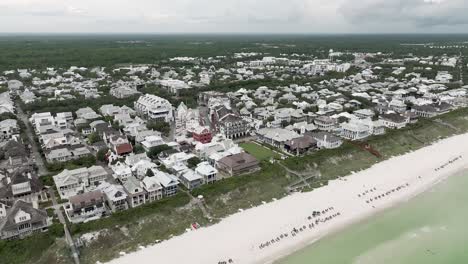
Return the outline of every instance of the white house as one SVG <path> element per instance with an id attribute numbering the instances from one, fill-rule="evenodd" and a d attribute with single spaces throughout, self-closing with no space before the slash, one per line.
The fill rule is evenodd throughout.
<path id="1" fill-rule="evenodd" d="M 53 176 L 54 181 L 60 196 L 63 199 L 67 199 L 72 196 L 85 192 L 87 190 L 93 190 L 98 185 L 102 182 L 105 181 L 108 175 L 104 168 L 100 166 L 93 166 L 89 168 L 81 168 L 73 170 L 68 170 L 66 169 L 57 175 Z"/>
<path id="2" fill-rule="evenodd" d="M 141 185 L 144 189 L 146 192 L 146 198 L 147 202 L 153 202 L 159 200 L 163 198 L 163 188 L 156 177 L 150 177 L 147 176 L 141 181 Z"/>
<path id="3" fill-rule="evenodd" d="M 211 165 L 209 164 L 211 163 L 204 161 L 206 162 L 203 162 L 199 163 L 195 169 L 195 172 L 203 178 L 203 182 L 206 184 L 209 184 L 214 182 L 217 180 L 217 176 L 218 172 L 216 168 Z"/>
<path id="4" fill-rule="evenodd" d="M 334 149 L 340 147 L 343 141 L 339 138 L 330 133 L 326 132 L 317 132 L 315 133 L 310 133 L 310 137 L 311 135 L 317 142 L 317 147 L 319 148 Z"/>
<path id="5" fill-rule="evenodd" d="M 173 121 L 174 117 L 173 112 L 173 108 L 169 101 L 160 97 L 153 95 L 148 94 L 141 96 L 135 104 L 135 109 L 139 114 L 147 117 L 154 120 L 159 120 L 167 122 Z"/>

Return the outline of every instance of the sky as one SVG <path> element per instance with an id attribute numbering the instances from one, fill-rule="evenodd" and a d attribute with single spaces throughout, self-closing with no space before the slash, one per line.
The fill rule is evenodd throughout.
<path id="1" fill-rule="evenodd" d="M 468 33 L 468 0 L 78 0 L 0 0 L 0 33 L 7 33 L 214 33 Z"/>

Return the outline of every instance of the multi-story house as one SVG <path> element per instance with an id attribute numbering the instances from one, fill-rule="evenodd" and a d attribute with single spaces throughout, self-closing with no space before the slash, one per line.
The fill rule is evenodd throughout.
<path id="1" fill-rule="evenodd" d="M 337 123 L 335 119 L 328 116 L 319 116 L 314 120 L 314 124 L 316 125 L 318 129 L 322 131 L 326 131 L 330 132 L 336 129 L 337 125 Z"/>
<path id="2" fill-rule="evenodd" d="M 406 117 L 396 113 L 387 113 L 389 114 L 384 114 L 380 115 L 379 119 L 381 120 L 386 127 L 394 129 L 400 129 L 405 127 L 409 122 L 409 117 Z"/>
<path id="3" fill-rule="evenodd" d="M 138 179 L 134 177 L 129 177 L 123 184 L 123 186 L 127 194 L 127 200 L 130 207 L 133 208 L 140 206 L 146 203 L 146 192 Z"/>
<path id="4" fill-rule="evenodd" d="M 53 178 L 60 196 L 63 199 L 67 199 L 72 196 L 76 196 L 78 194 L 83 193 L 88 190 L 92 190 L 102 182 L 105 181 L 108 176 L 108 174 L 104 168 L 100 166 L 93 166 L 89 168 L 81 168 L 73 170 L 69 170 L 65 169 L 64 171 L 57 175 L 53 176 Z"/>
<path id="5" fill-rule="evenodd" d="M 248 123 L 236 114 L 230 109 L 226 108 L 223 104 L 223 106 L 218 106 L 213 108 L 211 116 L 212 122 L 215 126 L 217 130 L 227 138 L 231 139 L 235 139 L 247 136 L 250 128 Z"/>
<path id="6" fill-rule="evenodd" d="M 176 194 L 178 190 L 178 186 L 179 182 L 178 179 L 174 176 L 170 174 L 157 170 L 153 170 L 154 176 L 155 178 L 163 188 L 163 194 L 165 197 L 172 196 Z"/>
<path id="7" fill-rule="evenodd" d="M 52 223 L 51 219 L 47 215 L 47 211 L 36 209 L 31 204 L 21 200 L 17 200 L 10 206 L 0 201 L 0 239 L 5 240 L 9 240 L 27 237 L 33 233 L 46 231 L 47 229 Z"/>
<path id="8" fill-rule="evenodd" d="M 65 212 L 70 222 L 75 223 L 79 223 L 83 222 L 92 218 L 95 219 L 104 216 L 107 212 L 105 204 L 105 199 L 104 194 L 99 190 L 88 192 L 70 197 L 68 203 L 64 206 Z"/>
<path id="9" fill-rule="evenodd" d="M 200 126 L 196 126 L 192 131 L 192 136 L 195 141 L 203 143 L 203 144 L 210 143 L 212 139 L 212 134 L 209 128 L 210 127 Z"/>
<path id="10" fill-rule="evenodd" d="M 173 108 L 169 101 L 160 97 L 153 95 L 147 94 L 142 96 L 138 100 L 134 105 L 136 110 L 139 115 L 144 116 L 150 119 L 154 120 L 158 120 L 168 122 L 174 121 Z"/>
<path id="11" fill-rule="evenodd" d="M 11 139 L 16 136 L 19 136 L 19 131 L 17 121 L 13 119 L 7 119 L 0 122 L 0 142 L 3 142 L 8 141 Z"/>
<path id="12" fill-rule="evenodd" d="M 122 211 L 128 209 L 127 196 L 127 195 L 122 185 L 115 184 L 111 184 L 107 182 L 102 182 L 97 188 L 97 190 L 101 191 L 105 196 L 107 203 L 108 206 L 112 212 Z"/>
<path id="13" fill-rule="evenodd" d="M 163 189 L 156 177 L 145 177 L 141 182 L 142 187 L 143 187 L 146 192 L 146 201 L 149 202 L 153 202 L 162 199 L 163 195 Z"/>
<path id="14" fill-rule="evenodd" d="M 5 173 L 2 177 L 2 173 L 0 170 L 0 200 L 3 200 L 9 202 L 15 201 L 20 199 L 27 202 L 42 202 L 48 200 L 47 195 L 45 191 L 41 182 L 33 170 L 27 167 L 21 167 L 11 171 L 5 171 Z"/>
<path id="15" fill-rule="evenodd" d="M 203 178 L 204 185 L 205 184 L 209 184 L 214 182 L 217 180 L 217 176 L 218 172 L 216 168 L 215 168 L 208 162 L 200 162 L 195 169 L 195 172 Z"/>

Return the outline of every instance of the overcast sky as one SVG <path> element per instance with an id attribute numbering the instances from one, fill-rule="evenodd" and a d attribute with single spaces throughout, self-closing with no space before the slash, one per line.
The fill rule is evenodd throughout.
<path id="1" fill-rule="evenodd" d="M 78 0 L 0 0 L 0 33 L 22 32 L 43 33 L 48 32 L 61 33 L 92 32 L 165 33 L 243 33 L 365 33 L 433 33 L 437 32 L 468 33 L 468 0 Z"/>

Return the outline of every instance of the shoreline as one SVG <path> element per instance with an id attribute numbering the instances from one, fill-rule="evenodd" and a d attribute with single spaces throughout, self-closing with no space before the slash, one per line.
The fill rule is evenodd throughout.
<path id="1" fill-rule="evenodd" d="M 202 264 L 217 263 L 250 263 L 255 264 L 272 263 L 307 247 L 323 238 L 360 222 L 388 209 L 399 205 L 430 189 L 437 184 L 468 167 L 468 133 L 439 141 L 418 150 L 377 163 L 370 168 L 330 182 L 328 185 L 310 192 L 293 194 L 277 201 L 245 210 L 225 218 L 218 224 L 187 233 L 163 242 L 112 260 L 111 264 L 144 263 L 198 263 Z M 319 216 L 311 214 L 314 212 L 320 212 Z"/>
<path id="2" fill-rule="evenodd" d="M 372 218 L 384 213 L 391 209 L 396 208 L 425 193 L 430 191 L 438 185 L 446 181 L 451 177 L 455 177 L 459 174 L 464 172 L 468 172 L 468 167 L 464 167 L 451 174 L 446 174 L 441 178 L 426 186 L 427 188 L 416 193 L 413 193 L 404 199 L 399 200 L 392 203 L 392 204 L 385 207 L 376 208 L 376 210 L 368 215 L 364 215 L 363 217 L 354 219 L 353 221 L 342 226 L 337 226 L 335 229 L 331 230 L 326 234 L 311 241 L 305 243 L 301 245 L 297 245 L 292 251 L 288 253 L 283 255 L 279 254 L 271 258 L 273 260 L 266 260 L 262 262 L 257 262 L 253 264 L 275 264 L 279 263 L 287 258 L 288 256 L 293 255 L 311 246 L 325 238 L 335 235 L 339 235 L 339 233 L 347 229 L 359 224 L 364 223 L 371 220 Z"/>

